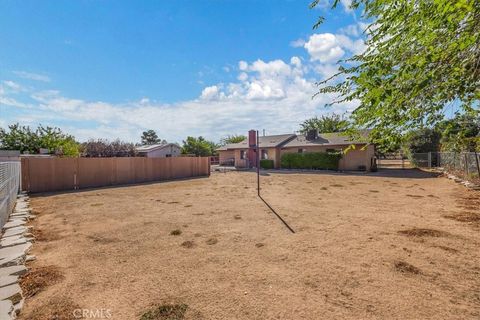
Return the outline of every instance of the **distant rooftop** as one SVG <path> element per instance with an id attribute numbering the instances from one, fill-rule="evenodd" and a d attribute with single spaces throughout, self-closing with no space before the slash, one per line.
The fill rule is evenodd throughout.
<path id="1" fill-rule="evenodd" d="M 362 144 L 367 142 L 364 140 L 351 140 L 349 136 L 342 132 L 335 133 L 325 133 L 319 134 L 317 138 L 313 140 L 307 140 L 305 135 L 301 134 L 289 134 L 265 136 L 259 136 L 259 144 L 260 148 L 277 147 L 287 148 L 288 147 L 302 147 L 320 145 L 339 145 Z M 246 139 L 240 143 L 228 144 L 217 149 L 217 150 L 222 151 L 236 149 L 248 149 L 248 141 Z M 368 132 L 364 131 L 361 135 L 366 137 Z"/>
<path id="2" fill-rule="evenodd" d="M 137 146 L 136 149 L 137 152 L 147 152 L 159 149 L 172 145 L 178 146 L 177 144 L 171 143 L 165 143 L 161 144 L 157 144 L 147 145 Z"/>

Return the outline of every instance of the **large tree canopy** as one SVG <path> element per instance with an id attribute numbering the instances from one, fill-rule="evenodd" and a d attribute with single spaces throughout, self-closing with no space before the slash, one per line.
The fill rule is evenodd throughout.
<path id="1" fill-rule="evenodd" d="M 233 134 L 235 135 L 229 135 L 225 137 L 220 140 L 220 145 L 223 145 L 235 143 L 239 143 L 243 141 L 248 138 L 244 135 L 239 135 Z"/>
<path id="2" fill-rule="evenodd" d="M 340 132 L 346 130 L 348 126 L 349 122 L 338 114 L 334 114 L 330 115 L 323 115 L 320 117 L 314 117 L 306 120 L 300 124 L 300 133 L 306 133 L 311 130 L 316 130 L 320 133 Z"/>
<path id="3" fill-rule="evenodd" d="M 207 140 L 201 136 L 197 138 L 189 136 L 183 141 L 182 152 L 184 154 L 188 154 L 198 156 L 210 156 L 216 154 L 216 149 L 218 146 L 213 142 Z"/>
<path id="4" fill-rule="evenodd" d="M 0 148 L 10 150 L 18 150 L 24 153 L 29 153 L 34 154 L 39 153 L 40 149 L 48 149 L 49 152 L 59 155 L 68 156 L 79 156 L 79 145 L 73 136 L 63 133 L 60 128 L 44 126 L 40 125 L 37 129 L 33 130 L 28 126 L 22 126 L 18 124 L 8 125 L 8 131 L 0 127 Z"/>
<path id="5" fill-rule="evenodd" d="M 352 0 L 352 8 L 361 8 L 363 18 L 371 23 L 365 32 L 367 48 L 365 52 L 340 63 L 341 67 L 338 74 L 320 83 L 318 94 L 337 93 L 338 97 L 333 103 L 357 100 L 360 104 L 353 112 L 351 118 L 358 128 L 372 128 L 372 137 L 376 142 L 387 143 L 395 143 L 403 133 L 409 129 L 434 125 L 442 120 L 446 109 L 458 110 L 463 113 L 478 114 L 480 93 L 480 0 L 424 0 L 420 1 L 406 0 Z M 335 0 L 330 3 L 334 9 L 341 0 Z M 316 7 L 321 0 L 315 0 L 310 6 Z M 316 25 L 321 25 L 322 17 Z"/>
<path id="6" fill-rule="evenodd" d="M 150 130 L 145 131 L 142 133 L 141 140 L 141 144 L 146 145 L 151 145 L 155 144 L 166 143 L 166 141 L 159 138 L 157 134 L 154 130 L 150 129 Z"/>

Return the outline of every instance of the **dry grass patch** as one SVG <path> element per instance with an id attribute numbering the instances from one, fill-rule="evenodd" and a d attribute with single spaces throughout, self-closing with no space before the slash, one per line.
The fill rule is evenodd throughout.
<path id="1" fill-rule="evenodd" d="M 144 313 L 140 318 L 140 320 L 179 320 L 184 319 L 185 313 L 188 309 L 188 305 L 184 304 L 169 304 L 165 305 L 161 305 L 153 308 Z"/>
<path id="2" fill-rule="evenodd" d="M 399 234 L 405 235 L 411 237 L 445 237 L 450 236 L 450 234 L 446 232 L 432 229 L 424 228 L 414 228 L 410 229 L 398 231 Z"/>
<path id="3" fill-rule="evenodd" d="M 446 215 L 444 216 L 445 218 L 454 220 L 462 222 L 476 223 L 480 223 L 480 213 L 478 212 L 462 212 L 457 214 L 451 215 Z"/>
<path id="4" fill-rule="evenodd" d="M 75 318 L 75 310 L 79 309 L 81 308 L 70 299 L 65 297 L 54 297 L 49 299 L 43 304 L 39 307 L 35 308 L 32 312 L 21 313 L 20 319 L 31 320 L 72 320 L 79 319 L 77 314 Z"/>
<path id="5" fill-rule="evenodd" d="M 216 238 L 211 238 L 207 240 L 206 243 L 206 244 L 211 245 L 213 245 L 219 242 L 218 241 Z"/>
<path id="6" fill-rule="evenodd" d="M 47 287 L 60 281 L 63 279 L 63 275 L 60 271 L 57 266 L 45 266 L 33 268 L 25 275 L 21 277 L 20 284 L 24 297 L 31 297 L 35 295 L 43 290 Z"/>
<path id="7" fill-rule="evenodd" d="M 192 241 L 185 241 L 180 245 L 186 248 L 193 248 L 195 245 L 196 244 Z"/>
<path id="8" fill-rule="evenodd" d="M 170 235 L 177 236 L 182 234 L 182 231 L 179 229 L 174 229 L 176 230 L 172 230 L 170 233 Z"/>
<path id="9" fill-rule="evenodd" d="M 395 270 L 401 273 L 408 274 L 421 274 L 421 270 L 418 268 L 404 261 L 396 261 L 394 265 Z"/>
<path id="10" fill-rule="evenodd" d="M 59 240 L 62 238 L 57 232 L 50 230 L 43 230 L 35 228 L 34 228 L 30 230 L 35 239 L 35 241 L 44 242 L 54 241 Z"/>

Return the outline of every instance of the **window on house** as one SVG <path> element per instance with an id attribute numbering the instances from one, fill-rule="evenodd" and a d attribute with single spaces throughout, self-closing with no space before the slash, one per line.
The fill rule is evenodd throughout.
<path id="1" fill-rule="evenodd" d="M 306 149 L 300 148 L 298 149 L 298 153 L 305 153 L 306 151 Z"/>
<path id="2" fill-rule="evenodd" d="M 261 159 L 268 159 L 268 151 L 266 150 L 262 150 L 261 153 Z"/>
<path id="3" fill-rule="evenodd" d="M 246 157 L 246 151 L 242 150 L 240 152 L 240 159 L 244 160 Z"/>

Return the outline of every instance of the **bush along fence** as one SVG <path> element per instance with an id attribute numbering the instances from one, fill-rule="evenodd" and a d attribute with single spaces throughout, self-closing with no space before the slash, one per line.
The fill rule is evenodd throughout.
<path id="1" fill-rule="evenodd" d="M 480 189 L 480 154 L 476 152 L 431 152 L 427 153 L 416 153 L 412 155 L 411 163 L 418 167 L 422 167 L 437 168 L 446 173 L 448 177 L 458 182 L 462 182 L 469 187 L 477 189 Z"/>
<path id="2" fill-rule="evenodd" d="M 43 192 L 69 190 L 148 182 L 203 176 L 210 176 L 210 161 L 208 157 L 183 157 L 161 158 L 127 157 L 125 158 L 22 158 L 22 190 L 29 192 Z"/>
<path id="3" fill-rule="evenodd" d="M 340 158 L 341 159 L 343 154 L 336 153 L 312 152 L 310 153 L 289 153 L 282 155 L 281 160 L 281 167 L 289 169 L 317 169 L 338 170 Z"/>

